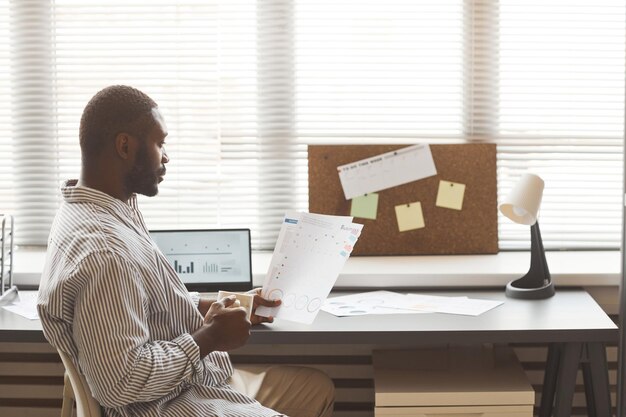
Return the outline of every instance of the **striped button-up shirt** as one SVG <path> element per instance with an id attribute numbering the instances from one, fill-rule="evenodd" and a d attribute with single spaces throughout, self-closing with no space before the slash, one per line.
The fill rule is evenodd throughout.
<path id="1" fill-rule="evenodd" d="M 274 416 L 279 415 L 233 389 L 226 383 L 233 371 L 227 352 L 213 352 L 201 360 L 198 347 L 190 334 L 202 326 L 203 318 L 176 273 L 151 239 L 133 197 L 128 204 L 96 190 L 76 186 L 74 181 L 65 183 L 62 190 L 64 200 L 51 229 L 45 266 L 41 281 L 38 308 L 46 338 L 56 348 L 67 353 L 85 376 L 95 398 L 104 408 L 105 416 L 145 416 Z"/>

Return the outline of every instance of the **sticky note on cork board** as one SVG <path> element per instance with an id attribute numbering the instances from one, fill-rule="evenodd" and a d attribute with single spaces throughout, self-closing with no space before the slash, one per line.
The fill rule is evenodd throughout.
<path id="1" fill-rule="evenodd" d="M 457 210 L 462 210 L 463 203 L 466 186 L 464 184 L 440 180 L 436 202 L 436 206 L 446 208 Z"/>
<path id="2" fill-rule="evenodd" d="M 424 219 L 421 204 L 420 202 L 413 202 L 395 206 L 395 209 L 399 232 L 401 232 L 423 228 L 425 227 Z"/>

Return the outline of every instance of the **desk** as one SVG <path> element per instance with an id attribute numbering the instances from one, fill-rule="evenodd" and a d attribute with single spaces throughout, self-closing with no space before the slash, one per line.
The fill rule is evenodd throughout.
<path id="1" fill-rule="evenodd" d="M 503 300 L 504 304 L 477 317 L 439 314 L 392 315 L 364 316 L 340 318 L 321 312 L 312 325 L 304 325 L 277 320 L 274 324 L 255 327 L 249 340 L 249 344 L 374 344 L 380 346 L 400 344 L 410 346 L 445 344 L 516 343 L 549 343 L 549 350 L 540 409 L 540 417 L 565 417 L 570 415 L 578 365 L 582 363 L 586 394 L 590 417 L 611 415 L 607 367 L 604 344 L 618 342 L 618 330 L 616 326 L 589 294 L 580 289 L 558 289 L 555 296 L 545 300 L 518 300 L 505 298 L 503 291 L 463 291 L 427 292 L 434 295 L 467 296 L 478 298 Z M 11 342 L 45 342 L 39 321 L 32 322 L 0 308 L 0 340 Z"/>

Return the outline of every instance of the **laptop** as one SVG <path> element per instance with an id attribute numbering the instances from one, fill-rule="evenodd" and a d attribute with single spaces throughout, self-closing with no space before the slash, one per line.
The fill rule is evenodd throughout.
<path id="1" fill-rule="evenodd" d="M 202 230 L 156 230 L 150 231 L 151 237 L 177 273 L 189 291 L 208 292 L 216 292 L 220 290 L 231 291 L 246 291 L 252 288 L 251 248 L 250 229 L 206 229 Z"/>

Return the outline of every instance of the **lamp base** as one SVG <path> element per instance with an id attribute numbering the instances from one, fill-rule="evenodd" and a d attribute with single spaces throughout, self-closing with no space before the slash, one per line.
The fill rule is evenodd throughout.
<path id="1" fill-rule="evenodd" d="M 507 285 L 505 291 L 506 296 L 510 298 L 523 299 L 530 299 L 534 300 L 539 299 L 543 299 L 551 297 L 555 294 L 555 289 L 551 280 L 549 280 L 540 287 L 530 288 L 519 286 L 521 279 L 510 281 Z"/>

